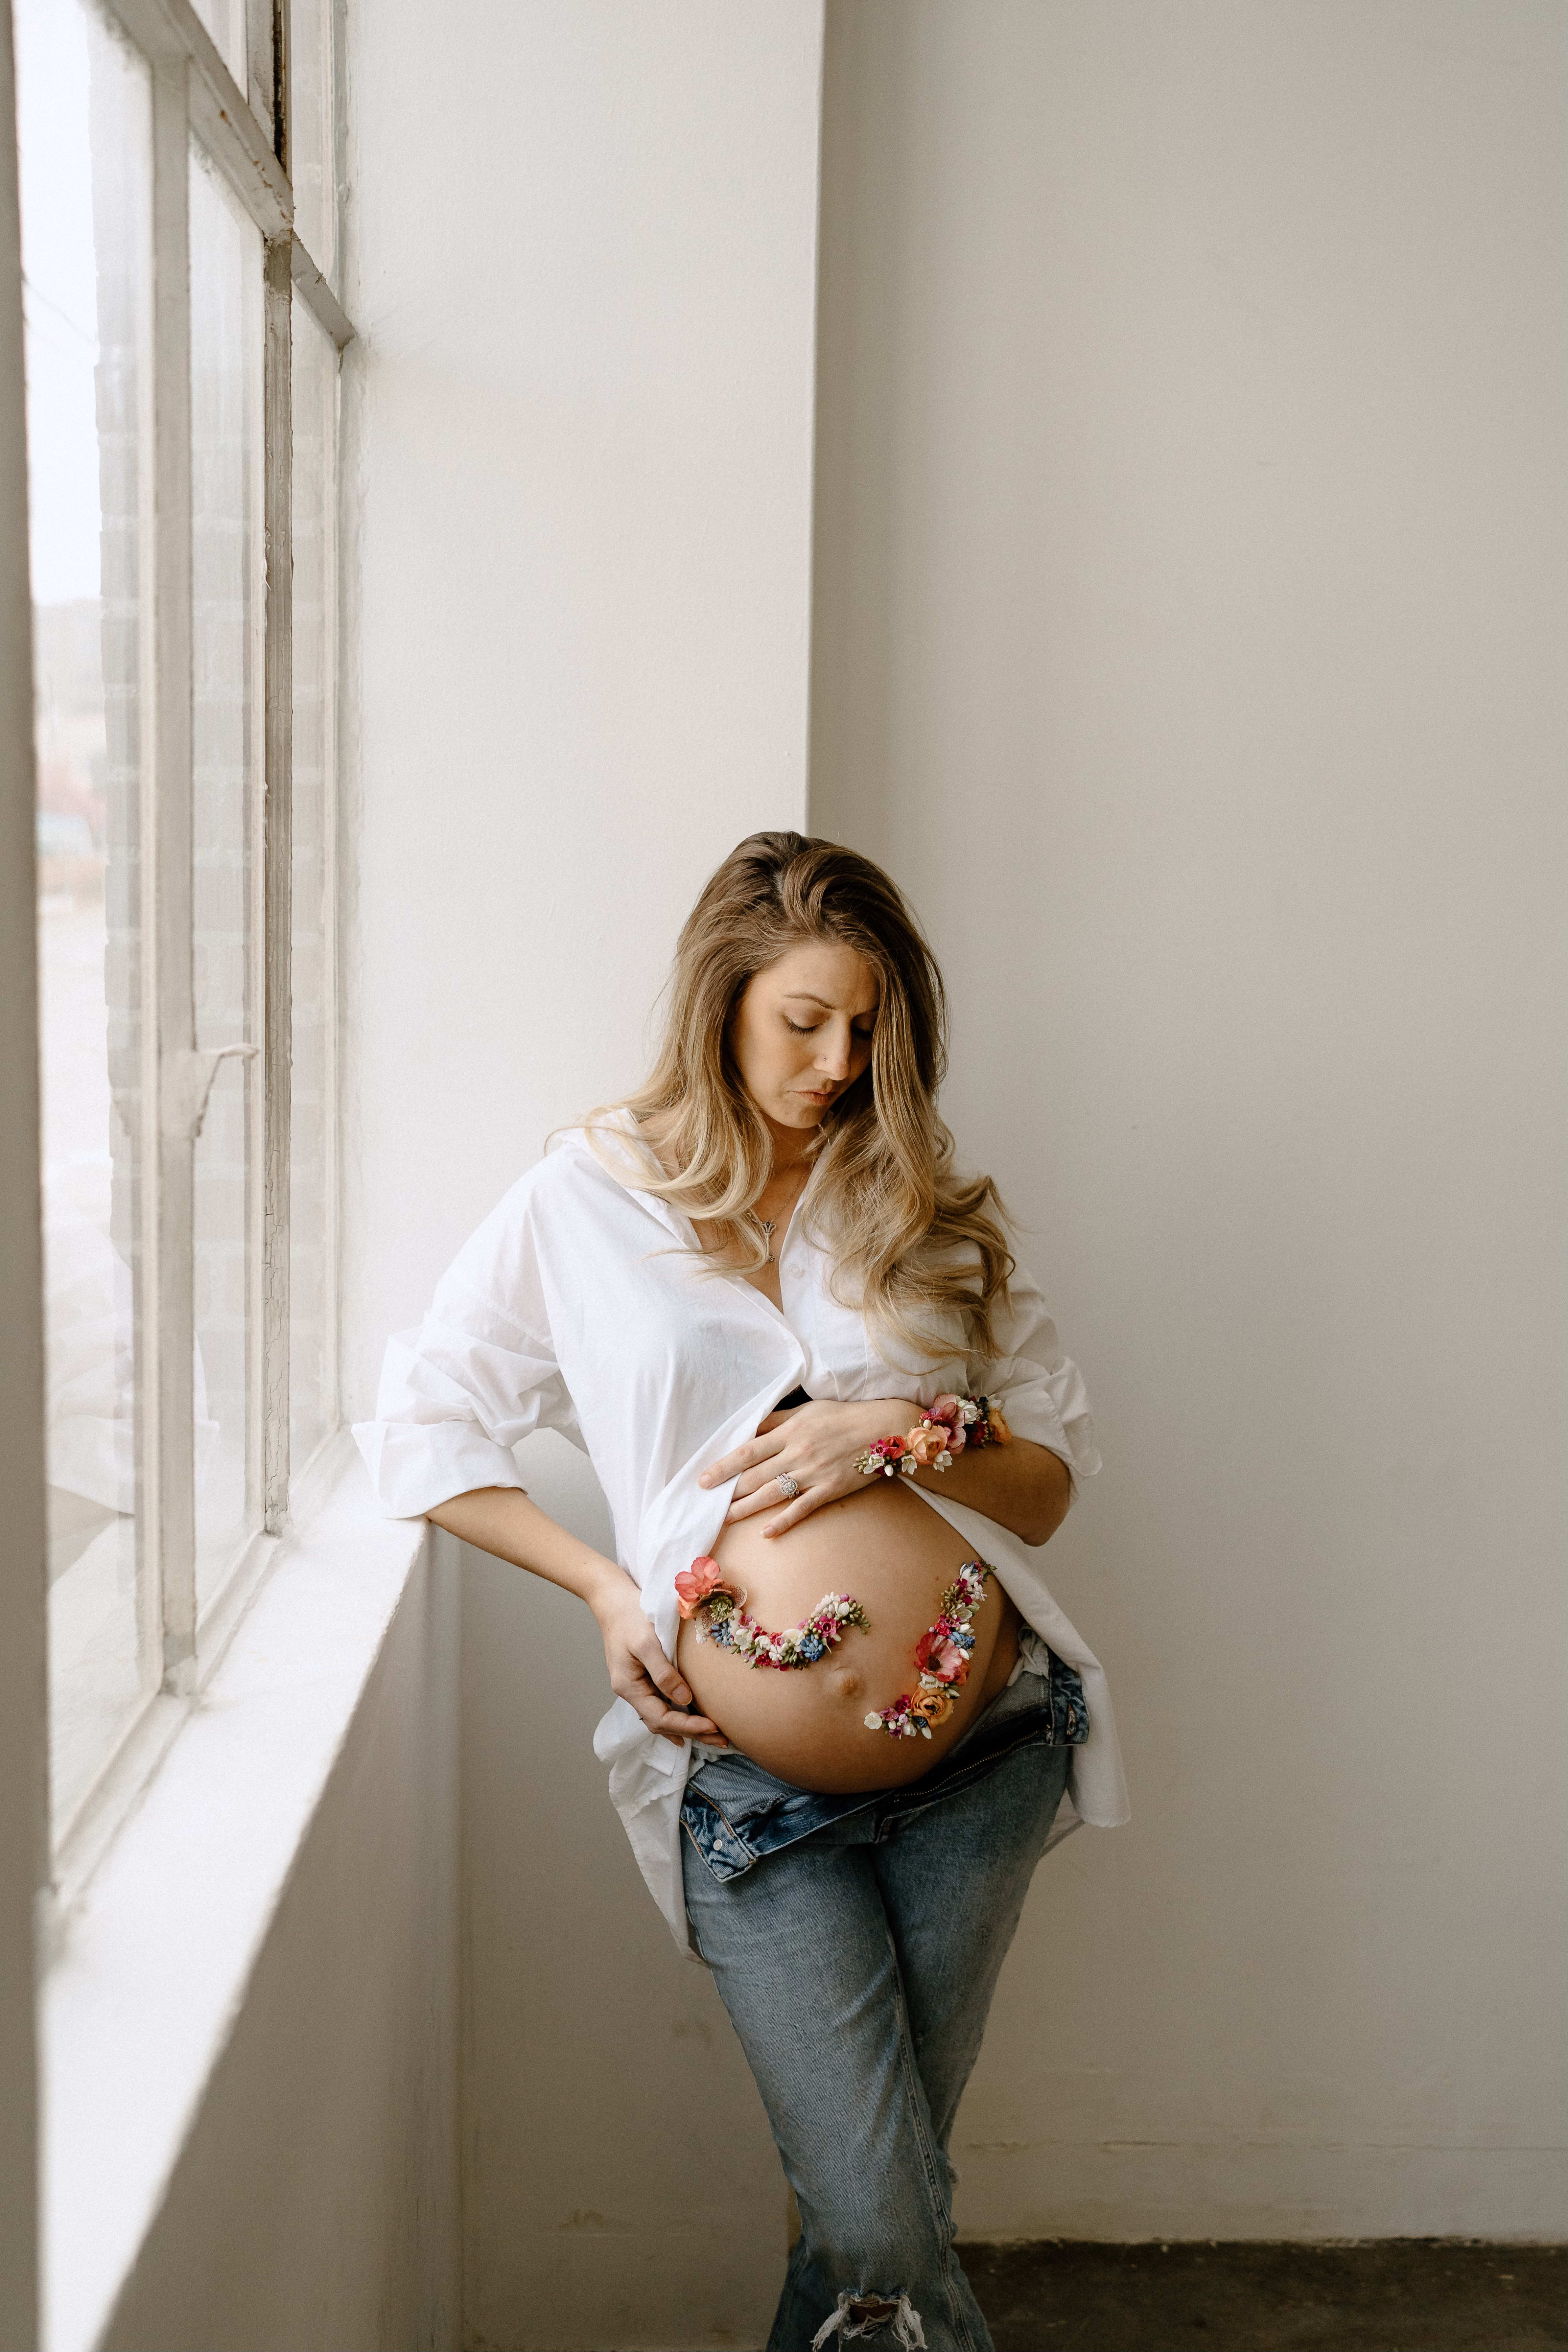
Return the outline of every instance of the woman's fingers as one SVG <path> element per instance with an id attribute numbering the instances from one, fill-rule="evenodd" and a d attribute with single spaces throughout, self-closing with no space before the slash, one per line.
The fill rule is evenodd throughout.
<path id="1" fill-rule="evenodd" d="M 825 1490 L 808 1490 L 787 1505 L 765 1524 L 762 1531 L 764 1537 L 773 1537 L 788 1530 L 833 1497 Z"/>
<path id="2" fill-rule="evenodd" d="M 777 1504 L 781 1497 L 775 1481 L 771 1481 L 748 1493 L 738 1491 L 725 1515 L 725 1525 L 749 1517 Z"/>
<path id="3" fill-rule="evenodd" d="M 666 1655 L 650 1626 L 647 1637 L 631 1646 L 627 1661 L 626 1687 L 618 1694 L 628 1698 L 649 1728 L 676 1744 L 696 1737 L 722 1746 L 727 1744 L 718 1727 L 706 1716 L 691 1710 L 692 1693 L 677 1668 Z"/>
<path id="4" fill-rule="evenodd" d="M 626 1697 L 650 1730 L 678 1745 L 695 1738 L 721 1747 L 727 1746 L 724 1736 L 710 1719 L 697 1712 L 673 1708 L 667 1705 L 645 1676 L 638 1681 L 628 1677 L 628 1685 L 619 1695 Z"/>
<path id="5" fill-rule="evenodd" d="M 789 1416 L 770 1416 L 767 1420 L 775 1423 L 772 1430 L 763 1423 L 763 1433 L 736 1448 L 700 1475 L 698 1484 L 707 1489 L 738 1476 L 779 1453 L 784 1441 L 777 1433 L 777 1419 L 788 1420 Z"/>
<path id="6" fill-rule="evenodd" d="M 649 1730 L 679 1746 L 696 1738 L 721 1749 L 729 1745 L 719 1727 L 692 1706 L 692 1692 L 676 1665 L 666 1654 L 652 1624 L 632 1598 L 629 1584 L 626 1591 L 616 1596 L 597 1613 L 604 1636 L 606 1664 L 613 1691 L 633 1707 Z"/>
<path id="7" fill-rule="evenodd" d="M 766 1537 L 773 1537 L 785 1532 L 825 1505 L 865 1490 L 865 1482 L 858 1473 L 846 1473 L 837 1467 L 810 1485 L 803 1485 L 803 1491 L 797 1497 L 784 1502 L 767 1520 L 761 1531 Z"/>

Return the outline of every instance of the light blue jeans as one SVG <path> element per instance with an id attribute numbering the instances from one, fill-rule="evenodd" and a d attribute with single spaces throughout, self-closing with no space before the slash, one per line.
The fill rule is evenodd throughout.
<path id="1" fill-rule="evenodd" d="M 1088 1730 L 1078 1678 L 1061 1668 L 1077 1697 L 1054 1676 L 1025 1674 L 995 1697 L 926 1781 L 871 1797 L 820 1798 L 790 1788 L 737 1752 L 713 1759 L 692 1775 L 682 1816 L 687 1911 L 760 2088 L 802 2220 L 767 2352 L 805 2352 L 835 2336 L 880 2338 L 878 2352 L 922 2344 L 934 2352 L 991 2352 L 992 2338 L 952 2249 L 951 2126 L 979 2049 L 994 1985 L 1067 1782 L 1071 1748 Z"/>

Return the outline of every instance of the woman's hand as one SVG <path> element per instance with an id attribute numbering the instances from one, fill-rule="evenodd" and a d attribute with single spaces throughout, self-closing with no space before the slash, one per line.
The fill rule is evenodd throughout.
<path id="1" fill-rule="evenodd" d="M 771 1412 L 760 1423 L 757 1436 L 733 1450 L 699 1477 L 699 1485 L 708 1489 L 735 1478 L 735 1492 L 724 1521 L 727 1525 L 764 1511 L 774 1512 L 762 1531 L 770 1538 L 784 1532 L 828 1502 L 865 1490 L 869 1482 L 855 1466 L 855 1458 L 879 1437 L 904 1432 L 919 1415 L 919 1407 L 900 1399 L 851 1402 L 816 1401 L 786 1411 Z M 802 1492 L 791 1501 L 783 1497 L 776 1482 L 781 1473 L 797 1479 Z"/>
<path id="2" fill-rule="evenodd" d="M 735 1493 L 724 1524 L 770 1511 L 763 1536 L 780 1535 L 829 1501 L 876 1487 L 876 1480 L 855 1469 L 855 1458 L 879 1436 L 904 1435 L 921 1417 L 921 1408 L 901 1398 L 849 1404 L 822 1401 L 765 1416 L 755 1438 L 736 1448 L 699 1478 L 707 1488 L 735 1478 Z M 928 1468 L 914 1472 L 914 1483 L 976 1509 L 1033 1547 L 1043 1545 L 1057 1529 L 1071 1500 L 1070 1474 L 1059 1456 L 1038 1444 L 1015 1436 L 1009 1444 L 964 1450 L 943 1474 Z M 802 1492 L 786 1501 L 775 1483 L 781 1472 L 798 1480 Z"/>
<path id="3" fill-rule="evenodd" d="M 462 1540 L 544 1578 L 582 1599 L 592 1611 L 601 1632 L 613 1689 L 632 1705 L 649 1729 L 677 1745 L 694 1738 L 722 1748 L 729 1743 L 707 1717 L 680 1711 L 689 1705 L 692 1694 L 662 1648 L 643 1608 L 637 1585 L 621 1567 L 559 1526 L 520 1488 L 485 1488 L 467 1491 L 430 1508 L 425 1516 Z"/>
<path id="4" fill-rule="evenodd" d="M 678 1747 L 693 1738 L 721 1748 L 729 1745 L 716 1725 L 704 1716 L 688 1712 L 693 1694 L 662 1648 L 653 1627 L 644 1612 L 637 1588 L 623 1571 L 617 1571 L 619 1584 L 610 1580 L 588 1597 L 603 1637 L 612 1689 L 633 1706 L 649 1729 Z"/>

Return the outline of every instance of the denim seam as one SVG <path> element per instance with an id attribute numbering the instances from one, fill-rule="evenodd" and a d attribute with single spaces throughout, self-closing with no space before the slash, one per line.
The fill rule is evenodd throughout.
<path id="1" fill-rule="evenodd" d="M 717 1872 L 713 1870 L 712 1864 L 690 1824 L 685 1818 L 683 1812 L 680 1818 L 680 1830 L 690 1843 L 699 1858 L 716 1884 L 721 1886 L 731 1882 L 721 1879 Z M 689 1905 L 686 1907 L 689 1925 Z M 754 1867 L 755 1856 L 751 1866 Z M 693 1927 L 692 1933 L 696 1934 Z"/>
<path id="2" fill-rule="evenodd" d="M 904 2075 L 913 2129 L 919 2145 L 931 2216 L 941 2247 L 940 2264 L 952 2335 L 966 2352 L 979 2352 L 959 2305 L 953 2280 L 952 2234 L 950 2211 L 943 2227 L 942 2199 L 933 2161 L 933 2147 L 924 2120 L 925 2091 L 920 2074 L 905 2000 L 901 1969 L 890 1924 L 884 1927 L 893 1971 L 895 2006 L 898 2023 L 900 2070 Z"/>

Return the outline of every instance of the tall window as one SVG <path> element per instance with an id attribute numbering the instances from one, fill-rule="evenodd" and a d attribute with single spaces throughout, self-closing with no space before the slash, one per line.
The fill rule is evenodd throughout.
<path id="1" fill-rule="evenodd" d="M 26 315 L 36 684 L 47 1349 L 51 1794 L 56 1839 L 67 1837 L 155 1704 L 185 1696 L 288 1516 L 291 1488 L 335 1429 L 332 842 L 335 459 L 338 359 L 352 332 L 335 298 L 337 173 L 331 0 L 14 0 Z"/>

